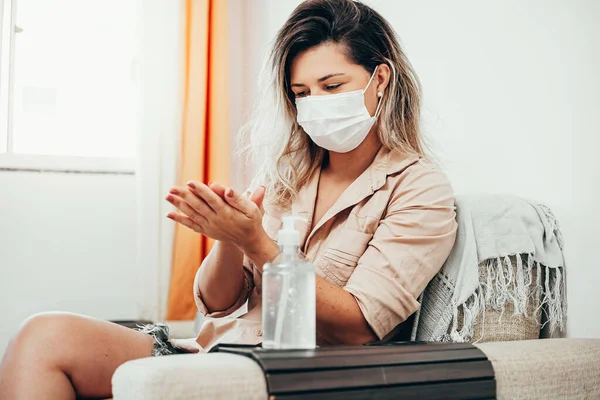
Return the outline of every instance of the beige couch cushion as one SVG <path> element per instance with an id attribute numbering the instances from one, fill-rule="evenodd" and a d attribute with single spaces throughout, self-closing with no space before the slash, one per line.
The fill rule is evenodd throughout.
<path id="1" fill-rule="evenodd" d="M 494 368 L 497 384 L 497 399 L 600 399 L 600 339 L 543 339 L 541 340 L 485 343 L 476 344 L 489 358 Z"/>
<path id="2" fill-rule="evenodd" d="M 114 400 L 166 400 L 171 399 L 184 400 L 188 399 L 243 400 L 265 400 L 267 396 L 266 382 L 262 370 L 256 362 L 246 357 L 222 353 L 192 354 L 166 356 L 140 359 L 125 363 L 118 368 L 112 378 L 113 396 Z"/>

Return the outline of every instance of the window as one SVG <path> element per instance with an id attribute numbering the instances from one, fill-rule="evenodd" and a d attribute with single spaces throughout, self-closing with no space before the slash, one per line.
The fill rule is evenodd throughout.
<path id="1" fill-rule="evenodd" d="M 23 160 L 59 160 L 64 166 L 76 159 L 78 167 L 114 163 L 121 170 L 125 164 L 132 166 L 136 150 L 136 91 L 134 79 L 136 0 L 0 0 L 1 10 L 0 119 L 0 157 Z"/>

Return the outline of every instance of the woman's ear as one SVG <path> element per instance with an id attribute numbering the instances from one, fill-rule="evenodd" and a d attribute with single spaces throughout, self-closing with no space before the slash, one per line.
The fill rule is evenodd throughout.
<path id="1" fill-rule="evenodd" d="M 376 77 L 375 77 L 377 84 L 376 88 L 378 92 L 384 93 L 386 88 L 388 87 L 389 82 L 391 78 L 391 70 L 389 64 L 383 63 L 378 66 L 376 73 Z"/>

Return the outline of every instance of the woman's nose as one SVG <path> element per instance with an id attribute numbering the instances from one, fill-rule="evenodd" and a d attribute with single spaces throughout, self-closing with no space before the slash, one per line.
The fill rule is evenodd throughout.
<path id="1" fill-rule="evenodd" d="M 316 87 L 314 88 L 310 88 L 310 95 L 313 96 L 320 96 L 329 94 L 327 91 L 320 87 Z"/>

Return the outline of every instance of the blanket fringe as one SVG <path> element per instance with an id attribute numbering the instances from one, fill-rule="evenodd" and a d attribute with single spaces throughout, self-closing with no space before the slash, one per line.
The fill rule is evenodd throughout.
<path id="1" fill-rule="evenodd" d="M 450 331 L 437 339 L 441 341 L 468 342 L 473 340 L 474 328 L 478 321 L 478 317 L 482 314 L 481 323 L 484 324 L 486 307 L 501 311 L 500 319 L 508 302 L 514 305 L 514 315 L 522 315 L 530 318 L 527 312 L 529 301 L 535 301 L 533 317 L 543 312 L 545 321 L 541 328 L 548 324 L 551 335 L 559 332 L 564 332 L 566 327 L 566 278 L 562 267 L 554 268 L 547 267 L 534 260 L 533 254 L 517 254 L 512 259 L 508 256 L 487 260 L 485 268 L 480 268 L 479 287 L 466 302 L 453 308 L 453 316 Z M 458 319 L 459 309 L 462 309 L 463 319 L 461 329 L 458 329 Z M 482 326 L 482 338 L 484 333 L 484 326 Z M 535 279 L 533 275 L 534 268 L 536 273 Z M 512 266 L 515 260 L 517 265 Z"/>

